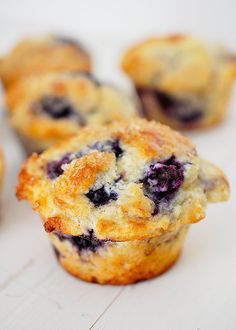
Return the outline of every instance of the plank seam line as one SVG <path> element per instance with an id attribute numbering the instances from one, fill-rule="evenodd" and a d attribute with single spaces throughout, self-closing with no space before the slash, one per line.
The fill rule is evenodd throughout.
<path id="1" fill-rule="evenodd" d="M 27 263 L 20 268 L 17 272 L 12 275 L 10 275 L 8 279 L 3 282 L 0 286 L 0 291 L 4 289 L 10 284 L 11 284 L 11 282 L 18 278 L 22 273 L 32 266 L 35 261 L 34 259 L 30 259 Z"/>
<path id="2" fill-rule="evenodd" d="M 89 329 L 90 330 L 92 330 L 97 323 L 102 317 L 111 307 L 116 301 L 124 291 L 126 287 L 122 287 L 119 291 L 107 306 L 103 312 L 102 312 L 91 326 Z"/>

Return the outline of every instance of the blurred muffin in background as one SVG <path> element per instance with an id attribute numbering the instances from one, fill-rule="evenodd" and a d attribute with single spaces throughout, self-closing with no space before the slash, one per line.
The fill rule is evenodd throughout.
<path id="1" fill-rule="evenodd" d="M 65 37 L 49 35 L 51 36 L 44 36 L 36 38 L 32 38 L 26 39 L 17 44 L 13 50 L 0 61 L 0 74 L 4 87 L 7 88 L 15 83 L 23 77 L 27 76 L 53 72 L 75 71 L 73 70 L 89 72 L 91 69 L 91 61 L 88 53 L 81 44 L 75 40 Z"/>
<path id="2" fill-rule="evenodd" d="M 107 84 L 101 84 L 95 78 L 88 74 L 74 72 L 69 73 L 57 73 L 44 75 L 22 79 L 15 87 L 7 90 L 6 97 L 6 104 L 8 111 L 10 122 L 16 131 L 26 150 L 27 154 L 34 152 L 40 152 L 56 142 L 64 139 L 77 133 L 81 127 L 90 124 L 105 124 L 126 119 L 131 119 L 137 116 L 135 104 L 125 95 L 117 89 Z"/>
<path id="3" fill-rule="evenodd" d="M 179 35 L 151 38 L 129 49 L 123 57 L 122 66 L 124 70 L 132 80 L 142 105 L 143 113 L 148 119 L 154 119 L 177 129 L 198 129 L 208 127 L 214 125 L 223 120 L 225 116 L 234 80 L 236 76 L 236 57 L 222 47 L 211 45 L 189 36 Z"/>

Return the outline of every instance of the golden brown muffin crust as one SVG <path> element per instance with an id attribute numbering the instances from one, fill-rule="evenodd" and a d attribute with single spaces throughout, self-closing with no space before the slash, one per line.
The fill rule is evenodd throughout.
<path id="1" fill-rule="evenodd" d="M 44 36 L 40 38 L 32 38 L 26 39 L 18 43 L 12 51 L 1 60 L 0 65 L 0 75 L 4 85 L 7 88 L 14 85 L 16 83 L 23 77 L 28 76 L 48 73 L 49 72 L 82 71 L 89 72 L 91 69 L 91 61 L 89 56 L 85 50 L 80 45 L 75 42 L 68 42 L 60 41 L 60 38 L 52 36 Z"/>
<path id="2" fill-rule="evenodd" d="M 174 36 L 161 37 L 151 38 L 129 49 L 125 54 L 123 58 L 122 65 L 124 70 L 133 81 L 142 106 L 141 108 L 144 116 L 150 120 L 156 120 L 173 128 L 181 130 L 188 130 L 208 128 L 219 123 L 225 118 L 232 89 L 235 78 L 236 66 L 235 55 L 221 46 L 209 44 L 191 36 Z"/>
<path id="3" fill-rule="evenodd" d="M 40 213 L 47 231 L 58 230 L 64 234 L 80 235 L 92 228 L 98 238 L 125 241 L 162 235 L 165 231 L 174 230 L 181 224 L 194 223 L 204 218 L 207 199 L 210 195 L 206 191 L 201 179 L 201 162 L 197 156 L 194 145 L 185 137 L 163 125 L 143 120 L 137 120 L 132 123 L 127 122 L 117 125 L 90 127 L 84 128 L 76 137 L 60 143 L 40 155 L 33 155 L 24 165 L 19 175 L 19 183 L 17 189 L 18 198 L 28 200 L 36 211 Z M 145 171 L 152 162 L 162 161 L 173 156 L 185 166 L 183 184 L 169 204 L 160 204 L 160 212 L 154 215 L 155 203 L 144 193 L 142 179 Z M 60 160 L 67 153 L 74 155 L 78 152 L 83 152 L 79 158 L 74 156 L 69 164 L 63 165 L 63 173 L 52 180 L 47 176 L 46 167 L 49 162 Z M 104 205 L 97 207 L 90 201 L 87 194 L 103 187 L 117 193 L 117 198 Z M 123 152 L 121 158 L 116 158 L 113 152 L 91 149 L 87 147 L 102 141 L 110 141 L 118 139 Z M 215 187 L 219 193 L 218 200 L 225 200 L 228 189 L 224 182 L 225 178 L 221 172 L 220 174 L 224 179 L 218 181 L 219 186 L 223 185 L 223 188 Z M 222 197 L 220 191 L 224 192 Z"/>
<path id="4" fill-rule="evenodd" d="M 220 65 L 225 65 L 230 67 L 231 76 L 235 72 L 236 66 L 236 61 L 230 59 L 230 53 L 221 47 L 214 47 L 196 38 L 185 35 L 166 35 L 168 36 L 150 38 L 127 50 L 122 61 L 122 66 L 124 70 L 131 78 L 137 86 L 150 87 L 156 88 L 170 93 L 193 92 L 201 91 L 206 89 L 211 81 L 214 73 L 216 62 Z"/>

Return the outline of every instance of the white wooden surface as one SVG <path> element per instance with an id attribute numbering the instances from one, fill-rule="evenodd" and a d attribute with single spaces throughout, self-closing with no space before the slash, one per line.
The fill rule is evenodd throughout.
<path id="1" fill-rule="evenodd" d="M 8 127 L 5 119 L 0 114 L 0 145 L 4 148 L 7 160 L 7 170 L 3 197 L 2 218 L 0 225 L 0 330 L 33 330 L 37 329 L 54 330 L 74 329 L 127 330 L 133 329 L 164 330 L 236 330 L 236 253 L 235 234 L 236 230 L 235 211 L 236 154 L 235 150 L 236 132 L 236 94 L 231 102 L 229 119 L 221 126 L 206 132 L 190 134 L 201 155 L 221 166 L 227 174 L 231 183 L 232 192 L 231 199 L 228 203 L 209 206 L 206 220 L 193 226 L 188 237 L 182 257 L 172 270 L 158 278 L 150 281 L 124 287 L 101 286 L 82 282 L 66 274 L 58 265 L 37 215 L 33 213 L 27 204 L 17 202 L 14 194 L 17 174 L 23 160 L 23 154 L 17 141 Z M 83 36 L 96 58 L 95 67 L 98 76 L 117 83 L 124 88 L 129 87 L 128 82 L 120 72 L 118 65 L 120 52 L 129 41 L 154 31 L 186 30 L 199 35 L 223 42 L 236 48 L 236 37 L 233 29 L 236 6 L 234 1 L 183 1 L 142 1 L 122 0 L 114 3 L 104 0 L 98 2 L 86 1 L 63 1 L 53 2 L 43 1 L 11 0 L 7 2 L 2 0 L 0 12 L 0 51 L 4 52 L 18 38 L 27 34 L 44 31 L 64 31 Z"/>

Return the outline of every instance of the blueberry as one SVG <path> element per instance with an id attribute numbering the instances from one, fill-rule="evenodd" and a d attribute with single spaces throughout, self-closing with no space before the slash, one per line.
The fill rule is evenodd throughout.
<path id="1" fill-rule="evenodd" d="M 119 140 L 117 139 L 112 141 L 107 141 L 107 145 L 109 146 L 110 144 L 111 151 L 115 153 L 116 158 L 118 158 L 122 156 L 123 155 L 123 151 L 121 147 L 120 146 Z"/>
<path id="2" fill-rule="evenodd" d="M 76 157 L 79 158 L 85 155 L 94 150 L 100 151 L 101 152 L 105 152 L 114 153 L 116 157 L 117 158 L 121 157 L 123 153 L 123 151 L 121 147 L 120 148 L 120 143 L 118 139 L 114 140 L 112 140 L 98 141 L 88 146 L 76 153 Z"/>
<path id="3" fill-rule="evenodd" d="M 77 159 L 90 153 L 91 151 L 96 150 L 103 152 L 113 152 L 117 158 L 121 157 L 122 153 L 123 155 L 123 151 L 121 148 L 119 144 L 119 140 L 107 140 L 105 141 L 98 141 L 93 144 L 89 146 L 84 148 L 78 152 L 74 154 L 73 158 L 72 156 L 73 155 L 69 153 L 64 155 L 60 160 L 56 161 L 52 161 L 46 164 L 46 168 L 47 176 L 52 180 L 60 176 L 64 171 L 61 165 L 68 164 L 74 159 Z M 111 196 L 111 199 L 114 199 L 114 194 L 116 193 L 110 192 Z M 94 194 L 97 196 L 100 194 L 99 189 L 98 192 Z M 100 200 L 103 198 L 99 198 Z M 106 194 L 106 192 L 103 193 Z M 92 194 L 93 190 L 91 193 Z"/>
<path id="4" fill-rule="evenodd" d="M 175 195 L 175 194 L 179 189 L 183 183 L 184 179 L 184 165 L 176 160 L 175 156 L 173 156 L 168 159 L 161 162 L 156 162 L 150 165 L 146 171 L 142 180 L 144 190 L 144 194 L 151 199 L 155 203 L 155 207 L 154 214 L 158 213 L 159 207 L 160 202 L 166 201 L 167 202 L 171 200 Z"/>
<path id="5" fill-rule="evenodd" d="M 51 180 L 55 179 L 61 175 L 64 171 L 62 167 L 64 164 L 68 164 L 72 161 L 71 154 L 67 153 L 61 159 L 57 161 L 52 161 L 46 164 L 46 170 L 48 178 L 52 179 Z"/>
<path id="6" fill-rule="evenodd" d="M 160 108 L 166 115 L 175 119 L 183 123 L 193 123 L 201 119 L 203 115 L 203 111 L 200 107 L 193 104 L 188 100 L 184 99 L 180 99 L 166 93 L 157 90 L 153 90 L 149 89 L 151 90 L 147 90 L 148 94 L 152 96 L 154 100 L 158 102 Z M 137 91 L 142 101 L 146 91 L 145 89 L 138 89 Z M 145 104 L 143 101 L 143 105 L 145 108 Z"/>
<path id="7" fill-rule="evenodd" d="M 66 235 L 58 233 L 56 233 L 56 234 L 61 241 L 68 240 L 69 240 L 72 245 L 76 247 L 78 252 L 87 251 L 95 252 L 100 248 L 105 246 L 105 244 L 109 241 L 105 240 L 99 240 L 94 234 L 93 230 L 89 230 L 88 233 L 89 234 L 85 234 L 78 236 Z"/>
<path id="8" fill-rule="evenodd" d="M 106 204 L 113 200 L 117 200 L 118 196 L 117 193 L 103 186 L 101 188 L 94 190 L 90 190 L 86 195 L 86 197 L 96 206 L 94 207 L 98 207 Z"/>
<path id="9" fill-rule="evenodd" d="M 65 98 L 57 96 L 52 96 L 48 95 L 43 97 L 40 102 L 40 105 L 43 112 L 55 119 L 67 118 L 75 114 L 75 111 L 72 105 Z"/>
<path id="10" fill-rule="evenodd" d="M 77 111 L 75 109 L 73 105 L 64 97 L 52 95 L 47 95 L 43 97 L 35 104 L 33 104 L 33 108 L 32 109 L 36 114 L 40 114 L 42 113 L 47 115 L 56 120 L 65 119 L 73 119 L 77 121 L 82 126 L 86 124 L 85 120 L 81 114 Z"/>
<path id="11" fill-rule="evenodd" d="M 120 143 L 118 139 L 114 140 L 112 140 L 100 141 L 96 142 L 92 145 L 89 147 L 93 150 L 97 150 L 103 152 L 113 152 L 117 158 L 121 157 L 121 156 L 123 153 L 123 151 L 121 147 L 120 148 Z"/>
<path id="12" fill-rule="evenodd" d="M 161 106 L 162 110 L 168 114 L 170 116 L 184 123 L 190 123 L 198 120 L 201 118 L 203 113 L 200 107 L 197 107 L 190 103 L 189 101 L 185 100 L 181 100 L 162 92 L 156 91 L 155 96 L 158 100 Z"/>

